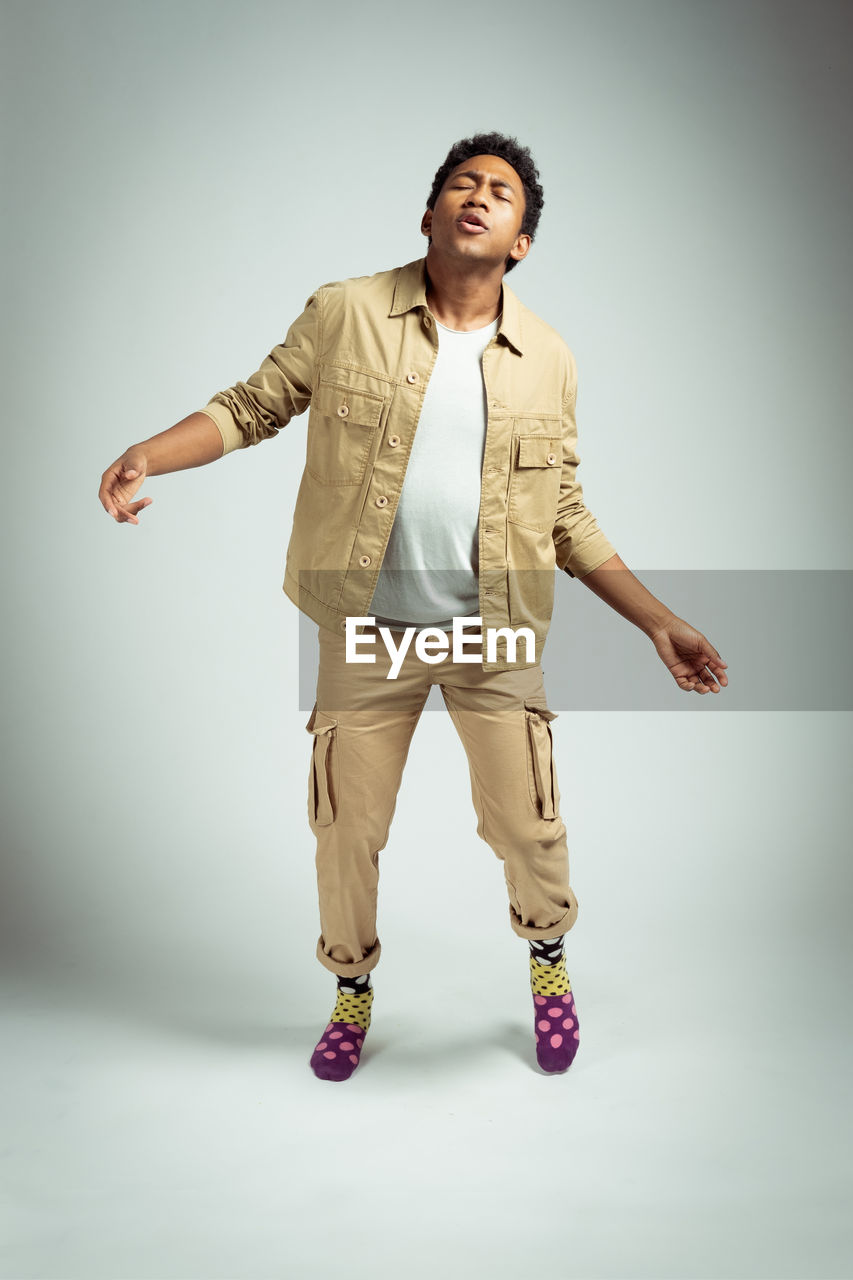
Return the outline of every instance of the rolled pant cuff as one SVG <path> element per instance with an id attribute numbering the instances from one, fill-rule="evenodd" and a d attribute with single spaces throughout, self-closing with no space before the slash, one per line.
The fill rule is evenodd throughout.
<path id="1" fill-rule="evenodd" d="M 514 932 L 519 936 L 526 939 L 542 940 L 558 937 L 568 932 L 577 920 L 578 906 L 575 901 L 556 922 L 550 925 L 539 927 L 525 926 L 510 903 L 509 912 L 511 926 Z"/>
<path id="2" fill-rule="evenodd" d="M 321 933 L 318 940 L 316 954 L 321 964 L 331 972 L 342 977 L 354 977 L 368 973 L 375 967 L 379 960 L 381 952 L 381 945 L 378 939 L 370 950 L 361 960 L 350 963 L 342 963 L 331 958 L 324 952 L 324 939 Z"/>

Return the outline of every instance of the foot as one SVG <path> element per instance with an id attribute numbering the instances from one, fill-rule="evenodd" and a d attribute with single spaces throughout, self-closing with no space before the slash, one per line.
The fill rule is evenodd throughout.
<path id="1" fill-rule="evenodd" d="M 316 1076 L 321 1079 L 338 1081 L 348 1079 L 358 1066 L 366 1029 L 356 1024 L 337 1022 L 329 1022 L 310 1059 L 310 1065 Z"/>
<path id="2" fill-rule="evenodd" d="M 576 1055 L 579 1045 L 579 1026 L 571 986 L 566 972 L 565 955 L 561 953 L 556 963 L 541 964 L 532 953 L 530 959 L 530 976 L 534 1007 L 537 1062 L 545 1072 L 561 1072 L 568 1068 Z"/>
<path id="3" fill-rule="evenodd" d="M 318 1078 L 338 1081 L 348 1079 L 358 1066 L 364 1039 L 370 1024 L 374 991 L 372 987 L 354 994 L 350 986 L 343 990 L 339 987 L 336 1004 L 330 1019 L 310 1059 L 310 1066 Z"/>
<path id="4" fill-rule="evenodd" d="M 563 995 L 546 997 L 534 994 L 537 1062 L 545 1072 L 561 1072 L 568 1068 L 576 1055 L 579 1044 L 579 1033 L 577 1017 L 572 992 Z"/>

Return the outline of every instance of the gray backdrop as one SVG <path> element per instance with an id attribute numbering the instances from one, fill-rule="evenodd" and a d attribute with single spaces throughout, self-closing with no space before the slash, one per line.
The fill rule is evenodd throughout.
<path id="1" fill-rule="evenodd" d="M 510 285 L 564 336 L 578 359 L 581 479 L 602 528 L 635 571 L 850 569 L 851 5 L 820 0 L 651 0 L 473 5 L 53 2 L 6 1 L 3 18 L 5 715 L 2 940 L 5 1007 L 0 1270 L 4 1277 L 268 1280 L 344 1260 L 353 1276 L 838 1277 L 850 1275 L 850 713 L 717 712 L 708 696 L 694 713 L 564 711 L 554 729 L 580 918 L 566 946 L 581 1026 L 581 1050 L 568 1076 L 544 1079 L 533 1066 L 526 950 L 510 931 L 501 868 L 476 836 L 463 753 L 446 715 L 425 716 L 416 735 L 382 869 L 375 1017 L 359 1072 L 342 1088 L 314 1080 L 306 1061 L 331 1007 L 334 983 L 313 957 L 318 930 L 312 843 L 305 816 L 309 741 L 298 699 L 298 615 L 279 585 L 305 446 L 305 417 L 276 439 L 211 466 L 151 480 L 140 526 L 115 526 L 95 498 L 102 470 L 129 445 L 171 425 L 256 368 L 320 282 L 396 266 L 426 249 L 417 229 L 433 174 L 453 140 L 479 129 L 510 131 L 532 147 L 546 191 L 540 235 Z M 737 626 L 721 638 L 699 617 L 739 680 Z M 829 624 L 815 616 L 808 662 L 826 664 Z M 629 631 L 639 683 L 652 678 L 655 656 Z M 587 590 L 560 580 L 564 608 Z M 767 655 L 783 641 L 769 625 Z"/>

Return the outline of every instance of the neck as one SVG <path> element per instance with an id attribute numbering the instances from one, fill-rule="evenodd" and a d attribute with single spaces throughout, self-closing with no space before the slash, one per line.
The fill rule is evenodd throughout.
<path id="1" fill-rule="evenodd" d="M 483 327 L 496 319 L 501 311 L 503 267 L 475 268 L 463 271 L 434 255 L 431 245 L 426 257 L 426 294 L 429 307 L 436 319 L 449 328 L 465 331 Z"/>

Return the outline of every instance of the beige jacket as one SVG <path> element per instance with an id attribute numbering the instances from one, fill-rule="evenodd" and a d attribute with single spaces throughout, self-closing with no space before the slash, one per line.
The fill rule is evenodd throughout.
<path id="1" fill-rule="evenodd" d="M 286 595 L 320 625 L 341 632 L 347 616 L 366 617 L 391 530 L 422 405 L 438 349 L 437 327 L 426 302 L 424 258 L 400 268 L 320 286 L 286 335 L 248 379 L 214 395 L 203 409 L 220 428 L 226 453 L 270 438 L 310 406 L 305 467 L 297 497 L 283 583 Z M 482 359 L 488 411 L 479 518 L 480 613 L 483 628 L 529 626 L 536 635 L 536 658 L 539 662 L 552 614 L 555 566 L 581 578 L 615 553 L 585 503 L 576 474 L 579 461 L 575 420 L 576 368 L 572 352 L 554 330 L 521 303 L 504 282 L 501 322 Z M 482 663 L 487 671 L 526 666 L 523 643 L 514 664 L 500 642 L 496 661 Z"/>

